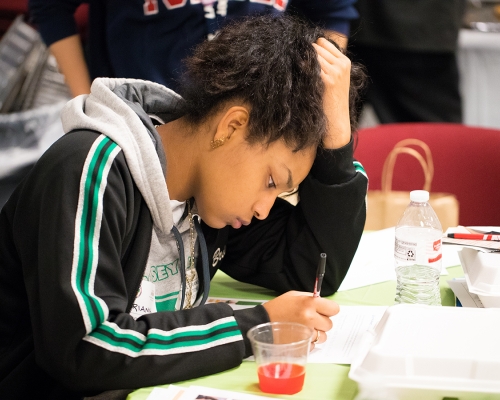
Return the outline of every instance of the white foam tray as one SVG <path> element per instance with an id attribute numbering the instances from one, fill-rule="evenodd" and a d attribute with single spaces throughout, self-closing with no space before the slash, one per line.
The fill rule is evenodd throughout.
<path id="1" fill-rule="evenodd" d="M 500 399 L 500 309 L 438 307 L 402 304 L 389 307 L 374 331 L 367 335 L 364 348 L 351 366 L 349 377 L 358 383 L 363 398 L 378 400 L 410 400 L 417 399 L 440 400 L 444 397 L 458 397 L 462 400 L 467 399 Z"/>
<path id="2" fill-rule="evenodd" d="M 473 249 L 464 247 L 458 253 L 465 276 L 469 291 L 478 295 L 484 306 L 485 307 L 500 307 L 500 253 L 486 253 Z"/>

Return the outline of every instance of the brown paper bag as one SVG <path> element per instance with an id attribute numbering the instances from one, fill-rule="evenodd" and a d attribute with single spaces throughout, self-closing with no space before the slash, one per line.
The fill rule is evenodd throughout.
<path id="1" fill-rule="evenodd" d="M 382 190 L 369 190 L 367 197 L 367 216 L 365 226 L 365 230 L 377 230 L 395 226 L 401 217 L 409 202 L 409 192 L 403 191 L 392 191 L 392 180 L 396 158 L 399 154 L 404 153 L 411 155 L 418 160 L 423 169 L 425 178 L 424 189 L 430 192 L 430 203 L 437 215 L 440 221 L 444 231 L 449 227 L 453 227 L 458 225 L 459 205 L 455 195 L 447 193 L 435 193 L 431 192 L 431 185 L 434 173 L 434 167 L 431 153 L 429 147 L 423 142 L 417 139 L 406 139 L 396 144 L 387 157 L 384 163 L 382 174 Z M 413 145 L 422 148 L 425 154 L 425 158 L 416 150 L 410 147 L 408 147 Z"/>

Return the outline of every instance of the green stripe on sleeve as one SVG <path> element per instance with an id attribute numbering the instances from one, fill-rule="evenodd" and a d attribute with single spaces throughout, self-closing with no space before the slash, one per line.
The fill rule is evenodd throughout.
<path id="1" fill-rule="evenodd" d="M 203 326 L 190 326 L 173 329 L 169 332 L 151 328 L 148 335 L 144 336 L 135 331 L 122 329 L 113 323 L 105 322 L 83 339 L 108 349 L 135 357 L 143 355 L 163 355 L 173 353 L 189 352 L 202 350 L 226 343 L 243 340 L 236 321 L 233 317 L 226 317 Z"/>
<path id="2" fill-rule="evenodd" d="M 75 238 L 72 273 L 72 286 L 80 306 L 87 332 L 91 331 L 107 318 L 107 307 L 103 300 L 95 296 L 93 284 L 95 277 L 98 261 L 98 241 L 103 210 L 103 197 L 107 182 L 107 177 L 112 164 L 120 149 L 115 143 L 102 134 L 94 143 L 90 150 L 84 165 L 80 188 L 79 198 L 75 223 Z"/>
<path id="3" fill-rule="evenodd" d="M 355 168 L 356 171 L 362 174 L 366 177 L 368 178 L 365 170 L 361 163 L 357 162 L 359 161 L 354 161 L 353 164 Z"/>

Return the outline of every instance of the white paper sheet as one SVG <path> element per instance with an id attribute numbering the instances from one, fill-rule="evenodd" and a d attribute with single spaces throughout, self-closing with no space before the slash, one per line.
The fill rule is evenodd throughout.
<path id="1" fill-rule="evenodd" d="M 158 387 L 154 388 L 147 398 L 147 400 L 194 400 L 203 398 L 204 399 L 230 400 L 272 400 L 271 398 L 262 396 L 247 394 L 212 388 L 192 385 L 187 388 L 173 385 L 171 385 L 167 388 L 160 388 Z"/>
<path id="2" fill-rule="evenodd" d="M 496 232 L 500 232 L 500 227 L 498 226 L 469 226 L 466 228 L 468 228 L 479 233 Z"/>
<path id="3" fill-rule="evenodd" d="M 339 291 L 343 291 L 366 286 L 373 284 L 396 279 L 394 264 L 394 251 L 395 227 L 364 234 L 362 237 L 356 253 L 347 274 L 339 288 Z M 456 247 L 443 246 L 442 270 L 440 275 L 449 275 L 445 268 L 460 265 Z"/>
<path id="4" fill-rule="evenodd" d="M 465 278 L 455 278 L 447 281 L 450 287 L 462 305 L 463 307 L 484 308 L 482 303 L 477 294 L 471 293 L 469 292 L 467 283 Z"/>
<path id="5" fill-rule="evenodd" d="M 153 388 L 153 389 L 147 398 L 147 400 L 179 400 L 181 396 L 187 389 L 185 388 L 173 385 L 171 385 L 167 388 L 163 388 L 157 387 Z"/>
<path id="6" fill-rule="evenodd" d="M 333 327 L 327 334 L 328 338 L 326 342 L 316 346 L 309 356 L 308 363 L 324 363 L 351 364 L 355 358 L 362 342 L 362 339 L 368 329 L 374 329 L 378 323 L 388 306 L 344 306 L 340 305 L 340 311 L 336 316 L 332 317 Z"/>
<path id="7" fill-rule="evenodd" d="M 308 359 L 308 363 L 327 363 L 350 364 L 356 355 L 360 344 L 361 338 L 368 329 L 374 328 L 387 308 L 387 306 L 347 306 L 341 305 L 339 313 L 331 318 L 333 324 L 333 328 L 327 332 L 327 341 L 316 346 L 310 354 Z M 252 307 L 255 305 L 245 305 L 237 306 L 238 303 L 247 302 L 243 299 L 213 298 L 209 298 L 207 302 L 215 302 L 222 301 L 227 303 L 235 309 Z M 254 356 L 250 356 L 243 361 L 255 361 Z M 265 302 L 264 300 L 252 300 L 256 303 Z"/>
<path id="8" fill-rule="evenodd" d="M 179 400 L 213 399 L 222 400 L 273 400 L 272 398 L 258 395 L 245 394 L 236 392 L 206 387 L 198 386 L 193 385 L 181 396 Z"/>

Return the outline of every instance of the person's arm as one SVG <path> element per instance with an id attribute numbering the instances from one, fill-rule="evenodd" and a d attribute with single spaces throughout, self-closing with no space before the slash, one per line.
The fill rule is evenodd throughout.
<path id="1" fill-rule="evenodd" d="M 325 84 L 324 106 L 328 119 L 328 133 L 318 150 L 314 164 L 308 176 L 299 186 L 300 203 L 295 207 L 278 197 L 268 217 L 263 221 L 254 219 L 250 225 L 231 232 L 225 257 L 220 268 L 233 278 L 270 288 L 282 292 L 290 290 L 312 291 L 315 279 L 315 272 L 320 253 L 327 253 L 327 271 L 324 278 L 323 294 L 332 294 L 338 289 L 348 269 L 357 248 L 364 226 L 366 215 L 366 204 L 367 178 L 361 165 L 354 160 L 349 111 L 350 61 L 332 44 L 322 37 L 315 46 L 320 64 L 322 77 Z"/>
<path id="2" fill-rule="evenodd" d="M 50 49 L 54 55 L 61 71 L 65 75 L 66 81 L 74 96 L 90 92 L 90 81 L 89 74 L 84 57 L 81 43 L 74 18 L 74 14 L 79 5 L 85 2 L 85 0 L 29 0 L 29 10 L 33 21 L 39 31 L 44 42 Z"/>
<path id="3" fill-rule="evenodd" d="M 76 34 L 57 41 L 50 46 L 51 53 L 55 56 L 59 68 L 61 72 L 65 77 L 66 83 L 70 89 L 73 96 L 90 93 L 90 87 L 91 83 L 89 73 L 84 56 L 80 36 Z"/>
<path id="4" fill-rule="evenodd" d="M 311 172 L 299 186 L 299 202 L 296 207 L 279 197 L 265 220 L 253 219 L 250 225 L 242 227 L 237 230 L 229 228 L 230 233 L 225 256 L 220 264 L 220 269 L 235 279 L 272 289 L 282 293 L 292 290 L 312 292 L 320 253 L 327 253 L 327 268 L 324 278 L 321 294 L 326 296 L 335 293 L 345 276 L 354 256 L 363 231 L 366 215 L 366 205 L 367 179 L 360 164 L 353 160 L 353 141 L 341 149 L 319 149 Z"/>
<path id="5" fill-rule="evenodd" d="M 323 143 L 324 149 L 338 149 L 348 144 L 351 138 L 351 125 L 349 100 L 351 60 L 325 38 L 320 38 L 317 42 L 313 44 L 318 54 L 318 60 L 321 67 L 321 73 L 322 79 L 325 85 L 324 104 L 325 113 L 328 120 L 328 134 Z"/>

